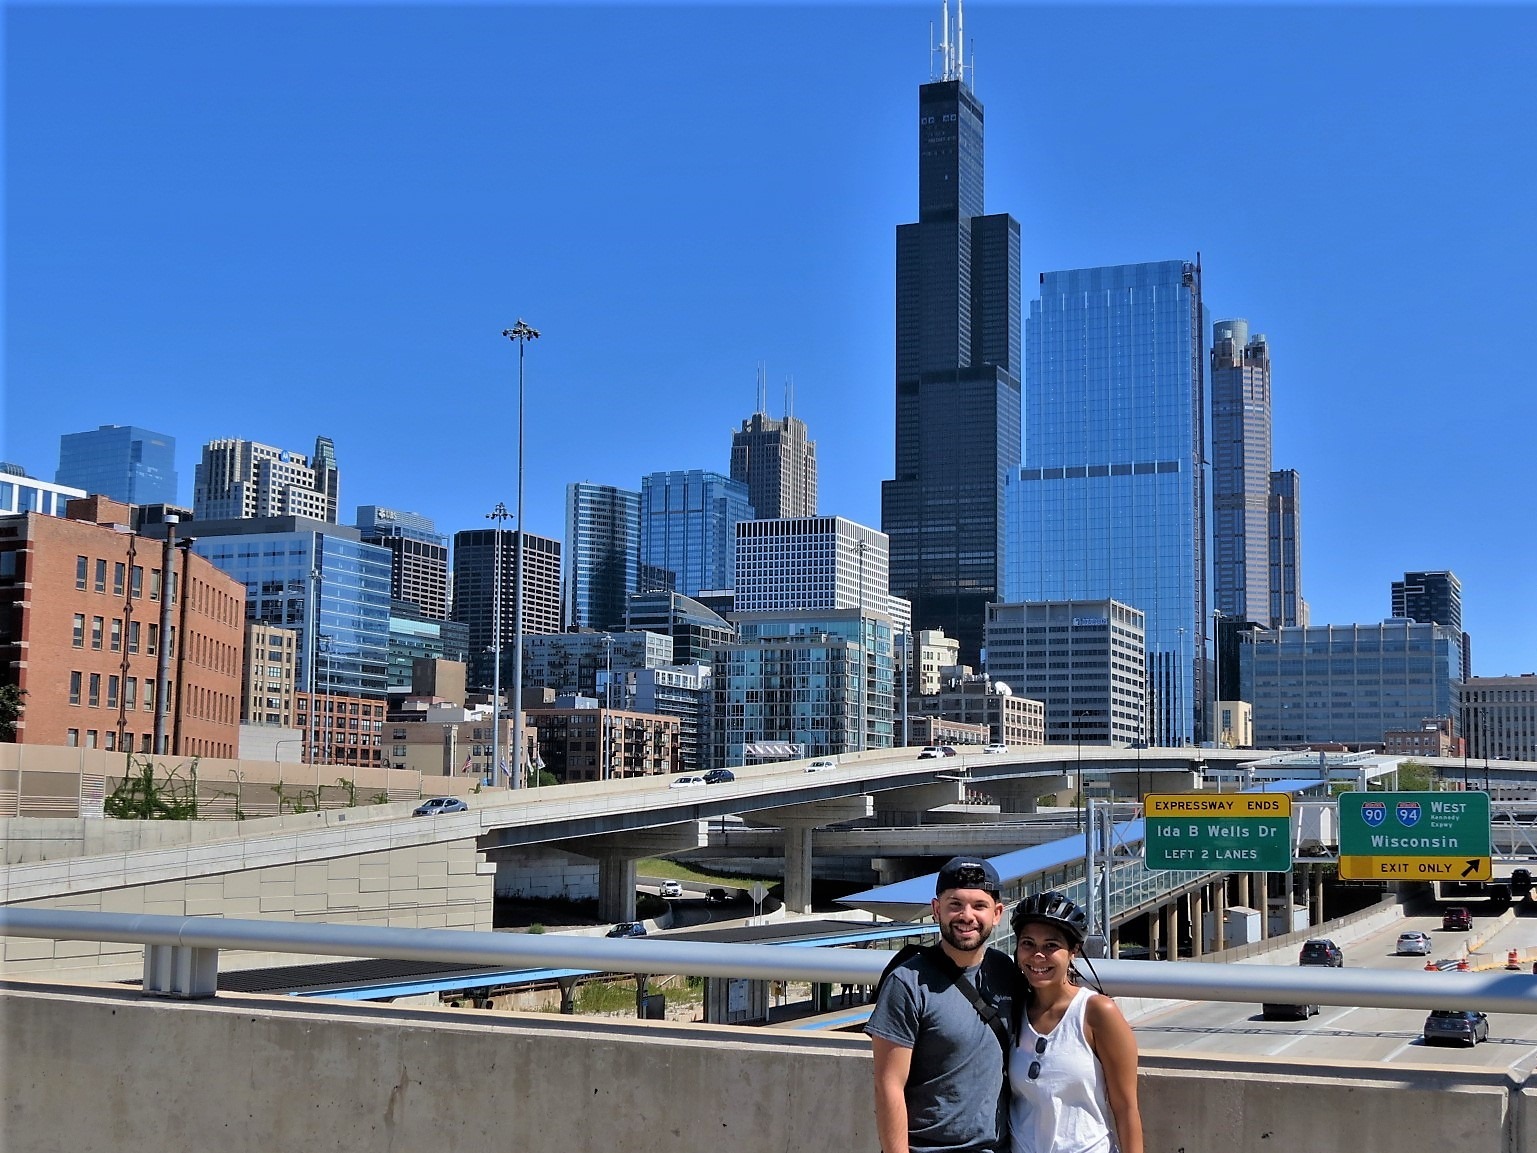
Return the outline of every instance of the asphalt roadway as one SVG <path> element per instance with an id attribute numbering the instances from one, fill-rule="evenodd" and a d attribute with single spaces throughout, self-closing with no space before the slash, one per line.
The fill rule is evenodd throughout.
<path id="1" fill-rule="evenodd" d="M 1321 1006 L 1319 1014 L 1305 1021 L 1263 1020 L 1259 1004 L 1192 1002 L 1156 1010 L 1133 1021 L 1140 1050 L 1199 1056 L 1230 1054 L 1242 1057 L 1273 1056 L 1287 1059 L 1446 1065 L 1511 1070 L 1521 1076 L 1537 1065 L 1537 1015 L 1490 1014 L 1490 1039 L 1469 1049 L 1443 1045 L 1426 1046 L 1422 1038 L 1425 1010 Z M 1354 940 L 1336 939 L 1343 949 L 1345 967 L 1393 970 L 1424 970 L 1427 957 L 1395 955 L 1397 935 L 1409 929 L 1424 930 L 1434 939 L 1433 958 L 1448 958 L 1469 934 L 1442 930 L 1439 912 L 1434 916 L 1410 916 Z M 1514 919 L 1482 946 L 1473 963 L 1504 962 L 1508 950 L 1537 946 L 1537 913 Z M 1481 905 L 1473 905 L 1475 935 L 1497 919 L 1483 914 Z M 1530 960 L 1522 968 L 1531 973 Z"/>

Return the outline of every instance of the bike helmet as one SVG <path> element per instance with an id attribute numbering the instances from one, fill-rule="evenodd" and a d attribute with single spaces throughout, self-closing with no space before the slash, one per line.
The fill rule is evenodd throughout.
<path id="1" fill-rule="evenodd" d="M 1025 898 L 1016 905 L 1011 915 L 1010 924 L 1016 936 L 1024 924 L 1031 922 L 1047 923 L 1062 929 L 1070 938 L 1072 944 L 1080 944 L 1088 933 L 1088 920 L 1085 911 L 1059 891 L 1045 891 Z"/>

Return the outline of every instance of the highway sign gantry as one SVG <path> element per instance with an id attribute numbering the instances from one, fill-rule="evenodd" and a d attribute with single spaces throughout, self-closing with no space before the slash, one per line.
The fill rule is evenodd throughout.
<path id="1" fill-rule="evenodd" d="M 1247 872 L 1284 872 L 1292 867 L 1291 797 L 1281 793 L 1191 794 L 1149 794 L 1144 798 L 1145 838 L 1145 864 L 1148 869 L 1202 870 L 1227 870 Z"/>
<path id="2" fill-rule="evenodd" d="M 1339 876 L 1348 880 L 1409 880 L 1488 881 L 1492 875 L 1489 795 L 1481 792 L 1351 792 L 1342 793 L 1338 799 L 1340 857 Z"/>

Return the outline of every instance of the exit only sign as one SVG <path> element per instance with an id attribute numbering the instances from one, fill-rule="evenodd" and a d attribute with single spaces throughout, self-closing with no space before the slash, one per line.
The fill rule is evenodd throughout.
<path id="1" fill-rule="evenodd" d="M 1197 794 L 1148 794 L 1145 799 L 1145 864 L 1148 869 L 1284 872 L 1292 867 L 1291 797 L 1281 793 Z"/>

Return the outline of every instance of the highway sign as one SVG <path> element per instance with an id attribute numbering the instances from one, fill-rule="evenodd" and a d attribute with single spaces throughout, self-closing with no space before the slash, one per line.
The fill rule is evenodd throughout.
<path id="1" fill-rule="evenodd" d="M 1338 797 L 1340 853 L 1339 874 L 1345 880 L 1489 880 L 1492 875 L 1489 797 L 1485 792 L 1371 792 L 1351 791 Z"/>
<path id="2" fill-rule="evenodd" d="M 1292 867 L 1291 796 L 1280 793 L 1191 794 L 1150 794 L 1145 797 L 1145 864 L 1148 869 L 1259 871 L 1284 872 Z"/>

